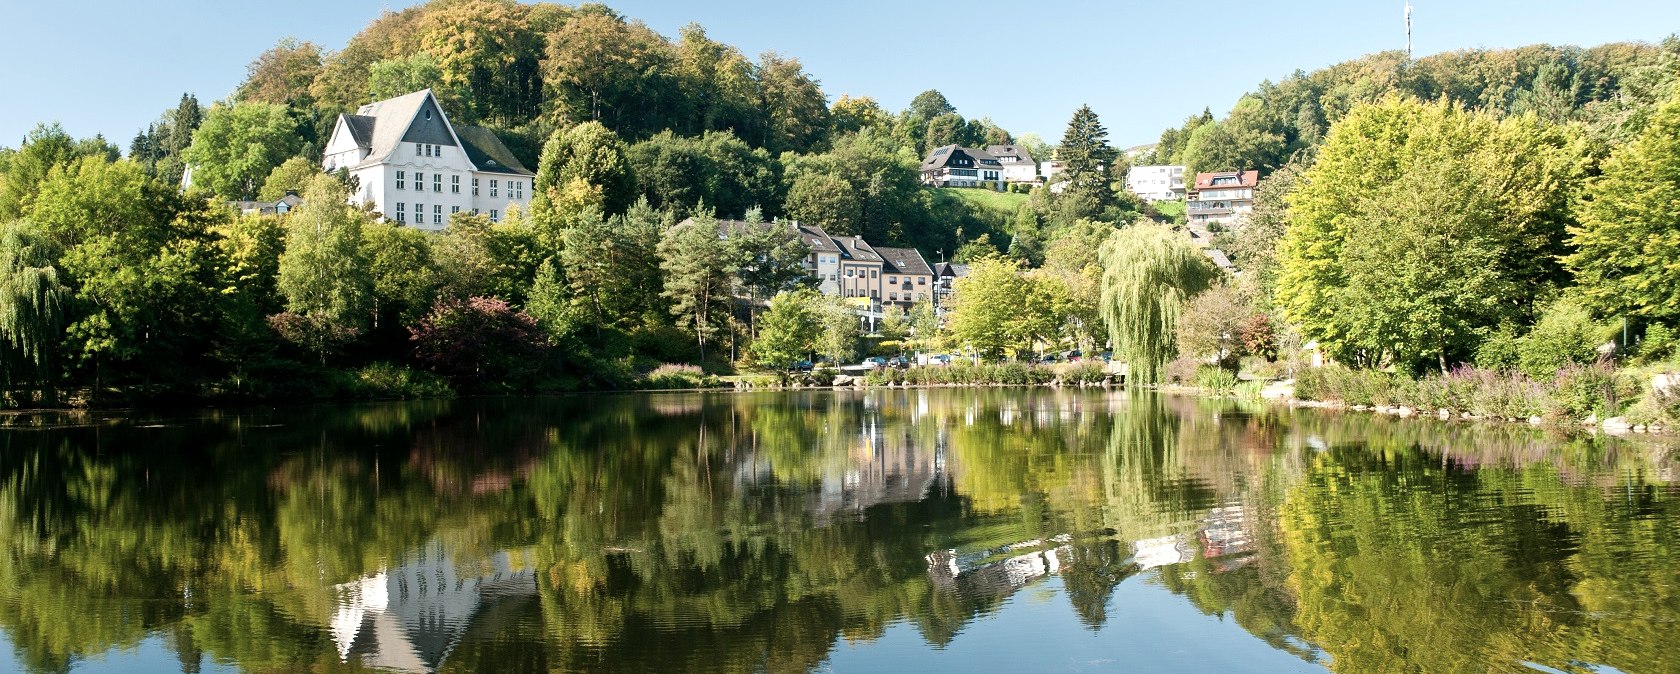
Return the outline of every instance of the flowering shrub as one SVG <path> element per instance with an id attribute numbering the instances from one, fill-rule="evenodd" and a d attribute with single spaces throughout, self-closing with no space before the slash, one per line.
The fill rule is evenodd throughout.
<path id="1" fill-rule="evenodd" d="M 510 390 L 535 380 L 546 364 L 551 346 L 547 337 L 528 313 L 512 311 L 506 302 L 498 298 L 474 297 L 466 301 L 452 300 L 439 301 L 419 324 L 410 328 L 415 358 L 427 369 L 445 378 L 459 390 L 467 392 Z"/>

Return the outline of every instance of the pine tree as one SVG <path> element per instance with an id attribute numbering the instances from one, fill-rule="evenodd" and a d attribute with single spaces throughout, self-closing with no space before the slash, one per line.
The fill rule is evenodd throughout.
<path id="1" fill-rule="evenodd" d="M 1058 158 L 1066 164 L 1065 173 L 1071 189 L 1095 189 L 1107 191 L 1107 170 L 1115 161 L 1117 153 L 1107 142 L 1107 132 L 1094 111 L 1087 105 L 1083 105 L 1072 117 L 1058 150 Z"/>

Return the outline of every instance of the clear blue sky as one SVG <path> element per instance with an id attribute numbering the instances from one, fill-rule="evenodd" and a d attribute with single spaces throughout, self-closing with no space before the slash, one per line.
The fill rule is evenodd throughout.
<path id="1" fill-rule="evenodd" d="M 894 111 L 923 89 L 939 88 L 966 117 L 988 116 L 1016 134 L 1034 131 L 1055 143 L 1074 109 L 1087 102 L 1099 113 L 1118 147 L 1144 143 L 1206 105 L 1220 115 L 1257 83 L 1404 44 L 1401 0 L 1197 3 L 1226 9 L 1195 17 L 1190 3 L 1111 0 L 1096 2 L 1037 1 L 877 2 L 614 0 L 606 4 L 668 36 L 693 20 L 715 37 L 753 54 L 770 49 L 798 57 L 831 95 L 870 95 Z M 241 0 L 154 2 L 99 0 L 63 4 L 0 0 L 0 145 L 14 147 L 36 122 L 58 120 L 76 137 L 102 133 L 122 145 L 188 90 L 207 103 L 231 94 L 249 61 L 280 38 L 294 36 L 336 50 L 384 9 L 403 5 L 373 0 L 299 0 L 280 3 Z M 1508 47 L 1536 43 L 1591 45 L 1622 40 L 1656 41 L 1680 28 L 1672 0 L 1415 0 L 1414 49 L 1417 55 L 1477 47 Z"/>

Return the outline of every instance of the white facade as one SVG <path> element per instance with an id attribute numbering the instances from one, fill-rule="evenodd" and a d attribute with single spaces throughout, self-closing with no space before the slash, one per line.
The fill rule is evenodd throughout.
<path id="1" fill-rule="evenodd" d="M 1002 176 L 1005 181 L 1011 183 L 1025 183 L 1036 182 L 1039 178 L 1037 163 L 1031 155 L 1025 148 L 1015 145 L 990 145 L 985 148 L 985 152 L 996 158 L 1002 168 Z"/>
<path id="2" fill-rule="evenodd" d="M 1146 201 L 1174 201 L 1184 199 L 1186 194 L 1185 175 L 1185 167 L 1180 165 L 1154 165 L 1150 166 L 1134 166 L 1127 172 L 1125 188 Z"/>
<path id="3" fill-rule="evenodd" d="M 363 106 L 356 115 L 341 115 L 324 152 L 323 168 L 330 172 L 345 168 L 360 184 L 350 200 L 357 205 L 370 204 L 389 221 L 429 230 L 442 230 L 456 212 L 485 213 L 495 222 L 506 216 L 510 206 L 528 207 L 532 192 L 532 174 L 521 166 L 492 134 L 485 130 L 451 125 L 429 89 Z"/>

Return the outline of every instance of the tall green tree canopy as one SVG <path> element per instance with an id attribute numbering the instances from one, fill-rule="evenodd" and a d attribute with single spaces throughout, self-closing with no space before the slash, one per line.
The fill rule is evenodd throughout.
<path id="1" fill-rule="evenodd" d="M 538 172 L 533 184 L 532 216 L 543 227 L 549 219 L 567 217 L 568 203 L 573 211 L 578 210 L 578 191 L 598 193 L 598 206 L 608 214 L 622 213 L 633 199 L 635 185 L 623 142 L 617 135 L 598 122 L 589 122 L 566 129 L 555 131 L 544 146 Z"/>
<path id="2" fill-rule="evenodd" d="M 194 135 L 192 144 L 182 156 L 191 167 L 193 184 L 207 189 L 223 199 L 253 199 L 269 173 L 297 151 L 301 143 L 295 122 L 282 104 L 251 102 L 214 105 Z"/>
<path id="3" fill-rule="evenodd" d="M 1139 223 L 1116 231 L 1102 245 L 1099 256 L 1103 271 L 1101 283 L 1101 311 L 1116 358 L 1122 359 L 1128 364 L 1130 381 L 1158 382 L 1163 366 L 1177 354 L 1175 339 L 1178 317 L 1188 299 L 1208 288 L 1221 272 L 1182 235 L 1163 225 Z"/>
<path id="4" fill-rule="evenodd" d="M 1547 297 L 1563 279 L 1559 260 L 1568 216 L 1567 200 L 1582 171 L 1580 146 L 1558 127 L 1542 127 L 1533 116 L 1500 120 L 1447 103 L 1427 103 L 1393 98 L 1357 109 L 1338 122 L 1290 201 L 1289 224 L 1278 250 L 1277 307 L 1331 354 L 1348 362 L 1450 365 L 1468 357 L 1488 330 L 1507 320 L 1530 320 L 1536 299 Z"/>
<path id="5" fill-rule="evenodd" d="M 1585 299 L 1603 316 L 1626 315 L 1667 322 L 1680 321 L 1680 270 L 1674 263 L 1680 259 L 1680 208 L 1673 196 L 1680 187 L 1680 92 L 1676 94 L 1653 115 L 1647 127 L 1632 144 L 1618 148 L 1602 165 L 1602 175 L 1589 183 L 1581 204 L 1579 225 L 1571 229 L 1571 242 L 1576 250 L 1566 259 Z"/>
<path id="6" fill-rule="evenodd" d="M 363 215 L 345 202 L 347 196 L 343 185 L 329 176 L 321 175 L 313 180 L 304 196 L 306 202 L 289 217 L 285 252 L 280 259 L 277 289 L 286 300 L 287 311 L 300 317 L 310 325 L 307 334 L 314 337 L 305 345 L 322 352 L 329 343 L 323 335 L 352 335 L 366 327 L 372 314 L 372 280 L 363 246 Z"/>

